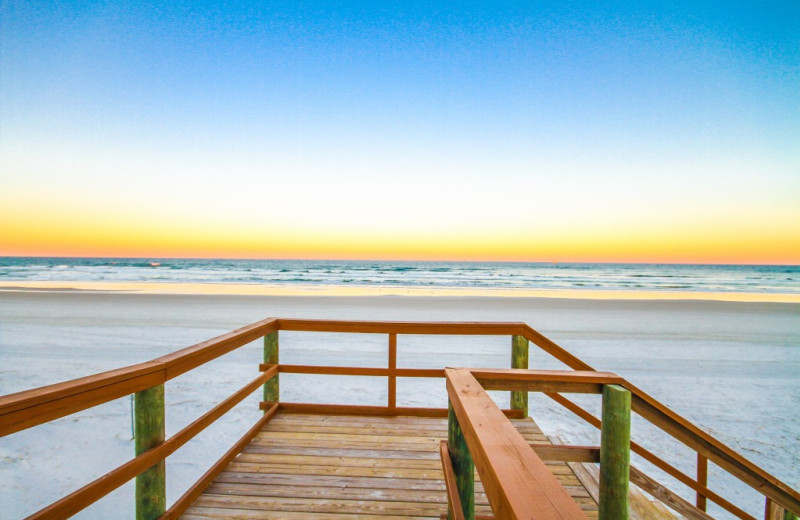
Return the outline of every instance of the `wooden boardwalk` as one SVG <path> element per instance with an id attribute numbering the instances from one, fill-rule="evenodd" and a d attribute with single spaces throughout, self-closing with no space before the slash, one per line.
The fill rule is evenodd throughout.
<path id="1" fill-rule="evenodd" d="M 522 519 L 531 511 L 561 519 L 598 518 L 597 503 L 602 503 L 610 518 L 625 518 L 623 491 L 631 483 L 628 505 L 630 520 L 675 519 L 666 506 L 688 519 L 710 520 L 705 507 L 711 501 L 741 520 L 757 519 L 708 487 L 708 465 L 738 479 L 764 498 L 764 520 L 784 520 L 800 513 L 800 493 L 743 457 L 620 376 L 596 370 L 523 323 L 461 322 L 365 322 L 269 318 L 150 361 L 0 397 L 0 438 L 130 395 L 135 397 L 136 456 L 27 517 L 33 520 L 71 517 L 136 478 L 135 506 L 137 517 L 168 520 L 237 518 L 298 519 L 438 518 L 448 508 L 440 454 L 448 461 L 448 489 L 458 488 L 458 468 L 450 468 L 449 460 L 474 461 L 485 477 L 485 486 L 497 511 Z M 259 365 L 259 375 L 173 435 L 165 437 L 165 383 L 260 338 L 264 341 L 264 363 Z M 244 399 L 262 387 L 264 415 L 180 498 L 166 510 L 166 459 Z M 510 336 L 512 369 L 398 368 L 398 335 Z M 387 365 L 379 367 L 278 364 L 279 331 L 319 333 L 378 334 L 387 335 Z M 368 406 L 281 402 L 278 390 L 279 373 L 387 377 L 386 405 Z M 511 416 L 527 416 L 526 392 L 541 392 L 600 431 L 601 446 L 552 446 L 531 418 L 510 421 L 485 391 L 510 391 Z M 686 445 L 696 456 L 696 473 L 687 473 L 634 441 L 628 448 L 625 435 L 606 434 L 613 431 L 627 432 L 630 412 Z M 441 450 L 447 431 L 446 409 L 397 407 L 398 378 L 438 378 L 446 381 L 447 395 L 454 418 L 453 445 Z M 685 487 L 679 495 L 622 460 L 633 451 Z M 572 370 L 527 370 L 530 342 Z M 598 418 L 562 394 L 603 394 L 603 418 Z M 475 505 L 480 518 L 491 513 L 483 487 L 476 481 Z M 598 489 L 597 462 L 605 460 L 603 494 Z M 461 491 L 471 511 L 470 485 Z M 607 403 L 606 394 L 627 397 Z M 633 484 L 653 496 L 653 500 L 634 488 Z"/>
<path id="2" fill-rule="evenodd" d="M 447 437 L 447 420 L 443 418 L 340 416 L 278 413 L 232 463 L 214 481 L 182 516 L 185 520 L 232 519 L 304 519 L 315 518 L 331 520 L 358 519 L 438 519 L 448 509 L 438 444 Z M 590 518 L 597 518 L 597 505 L 565 462 L 546 463 L 561 483 Z M 541 444 L 549 442 L 531 418 L 511 420 L 527 442 Z M 476 515 L 491 515 L 488 502 L 476 475 Z"/>

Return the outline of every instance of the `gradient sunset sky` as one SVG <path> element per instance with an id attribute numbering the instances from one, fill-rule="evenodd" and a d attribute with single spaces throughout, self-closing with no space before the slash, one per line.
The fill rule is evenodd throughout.
<path id="1" fill-rule="evenodd" d="M 45 2 L 9 1 L 0 2 L 0 255 L 404 259 L 760 263 L 800 263 L 800 2 L 489 2 Z"/>

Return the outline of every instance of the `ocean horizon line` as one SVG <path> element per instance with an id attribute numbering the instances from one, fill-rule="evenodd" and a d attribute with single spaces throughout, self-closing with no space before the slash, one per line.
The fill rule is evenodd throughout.
<path id="1" fill-rule="evenodd" d="M 594 260 L 478 260 L 442 259 L 352 258 L 267 257 L 237 257 L 215 256 L 170 256 L 148 255 L 135 256 L 91 255 L 66 256 L 62 255 L 0 255 L 0 260 L 11 259 L 53 259 L 76 260 L 144 260 L 158 261 L 163 260 L 194 261 L 291 262 L 355 262 L 422 263 L 469 264 L 506 264 L 529 265 L 626 265 L 633 266 L 637 265 L 650 266 L 694 266 L 789 267 L 800 267 L 800 263 L 750 262 L 706 262 L 694 261 L 690 262 L 672 261 L 632 261 L 616 260 L 612 261 Z"/>

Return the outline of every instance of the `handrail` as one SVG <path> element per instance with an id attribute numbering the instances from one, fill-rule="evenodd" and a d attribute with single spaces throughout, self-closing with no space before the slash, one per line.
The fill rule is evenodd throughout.
<path id="1" fill-rule="evenodd" d="M 800 494 L 782 482 L 695 426 L 654 399 L 624 379 L 610 374 L 587 371 L 577 371 L 573 374 L 597 374 L 597 380 L 601 380 L 603 375 L 607 378 L 609 384 L 620 384 L 632 393 L 632 410 L 653 424 L 694 450 L 703 455 L 742 481 L 782 506 L 793 511 L 800 510 Z M 559 378 L 558 371 L 545 371 L 505 370 L 500 371 L 484 369 L 471 370 L 478 381 L 483 383 L 485 389 L 498 390 L 516 390 L 525 389 L 548 393 L 585 391 L 591 392 L 591 385 L 580 385 L 564 386 L 562 390 L 548 386 L 548 382 L 560 380 L 565 382 L 570 379 L 566 377 Z M 732 512 L 742 517 L 753 518 L 733 506 L 737 510 Z M 588 421 L 599 428 L 601 422 L 592 416 L 595 421 Z M 564 405 L 563 399 L 556 401 Z M 636 446 L 633 450 L 638 451 Z"/>
<path id="2" fill-rule="evenodd" d="M 587 516 L 569 495 L 550 470 L 511 423 L 507 421 L 495 403 L 468 369 L 455 369 L 447 368 L 446 375 L 448 396 L 468 448 L 496 518 L 513 520 L 529 518 L 532 511 L 537 511 L 537 518 L 569 520 L 585 520 Z"/>
<path id="3" fill-rule="evenodd" d="M 132 479 L 157 462 L 164 459 L 181 447 L 258 388 L 278 373 L 277 367 L 272 367 L 239 390 L 161 444 L 125 463 L 108 473 L 28 517 L 28 520 L 36 520 L 50 518 L 65 518 L 75 514 Z"/>
<path id="4" fill-rule="evenodd" d="M 15 393 L 0 397 L 0 437 L 60 418 L 163 383 L 252 341 L 277 330 L 277 319 L 269 318 L 150 361 L 69 381 Z"/>
<path id="5" fill-rule="evenodd" d="M 310 319 L 293 319 L 279 318 L 278 323 L 278 329 L 289 331 L 353 333 L 423 335 L 521 335 L 526 331 L 527 324 L 520 322 L 426 322 L 392 321 L 326 320 Z"/>
<path id="6" fill-rule="evenodd" d="M 391 321 L 381 322 L 268 318 L 150 361 L 61 383 L 15 393 L 0 397 L 0 437 L 38 425 L 161 384 L 257 339 L 278 331 L 295 331 L 386 334 L 390 335 L 389 367 L 336 367 L 293 365 L 278 365 L 277 372 L 319 374 L 368 375 L 389 377 L 389 407 L 339 407 L 343 414 L 362 409 L 367 413 L 386 409 L 384 413 L 441 415 L 441 410 L 392 407 L 392 379 L 399 377 L 443 377 L 442 369 L 413 369 L 396 367 L 396 351 L 393 365 L 391 346 L 395 335 L 506 335 L 524 338 L 574 370 L 601 376 L 592 367 L 524 323 L 516 322 L 444 322 L 440 323 Z M 700 458 L 711 461 L 766 497 L 769 502 L 800 515 L 800 493 L 712 437 L 634 385 L 622 379 L 619 383 L 631 392 L 634 411 L 698 453 Z M 744 518 L 752 518 L 707 488 L 705 483 L 687 476 L 634 443 L 632 451 L 646 453 L 645 458 L 657 465 L 697 492 L 699 496 L 715 501 Z M 493 379 L 488 375 L 491 371 L 475 371 L 476 376 L 489 388 L 501 387 L 519 392 L 527 391 L 530 387 L 508 375 Z M 278 410 L 311 410 L 330 405 L 307 405 L 281 402 Z M 586 382 L 580 382 L 584 391 L 595 391 L 602 381 Z M 537 382 L 537 389 L 554 396 L 546 381 Z"/>

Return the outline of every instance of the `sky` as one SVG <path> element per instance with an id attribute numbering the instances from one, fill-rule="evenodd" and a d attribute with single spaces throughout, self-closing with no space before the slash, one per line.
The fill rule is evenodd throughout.
<path id="1" fill-rule="evenodd" d="M 280 2 L 42 2 L 0 1 L 0 255 L 558 261 L 800 264 L 800 2 L 677 1 L 671 2 L 460 1 Z"/>

